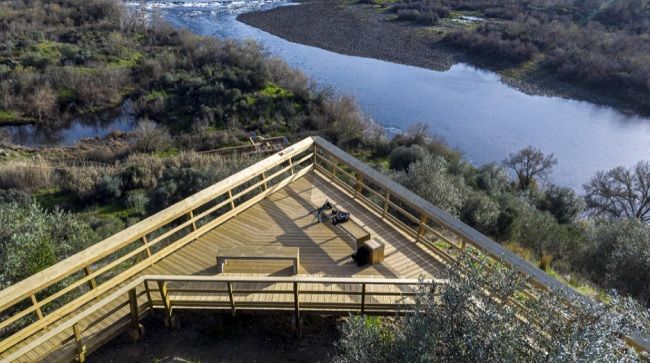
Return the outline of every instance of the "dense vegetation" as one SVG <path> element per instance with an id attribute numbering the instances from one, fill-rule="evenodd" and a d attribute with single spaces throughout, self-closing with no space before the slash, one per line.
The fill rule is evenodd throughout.
<path id="1" fill-rule="evenodd" d="M 614 297 L 607 303 L 589 304 L 574 302 L 569 308 L 553 294 L 541 293 L 537 301 L 525 301 L 516 295 L 524 283 L 514 270 L 494 269 L 488 271 L 485 267 L 463 261 L 465 272 L 453 271 L 447 284 L 432 287 L 422 286 L 413 311 L 400 318 L 382 320 L 357 316 L 347 320 L 341 328 L 340 352 L 335 361 L 341 363 L 408 362 L 633 362 L 648 359 L 639 356 L 619 338 L 620 333 L 649 330 L 650 324 L 647 314 L 633 300 Z M 512 305 L 503 302 L 509 299 L 515 300 L 527 308 L 535 323 L 522 319 Z"/>
<path id="2" fill-rule="evenodd" d="M 79 157 L 108 163 L 89 166 L 62 166 L 50 151 L 31 153 L 16 151 L 0 155 L 0 225 L 9 226 L 0 231 L 0 289 L 86 247 L 254 162 L 255 158 L 211 156 L 194 152 L 237 143 L 251 130 L 265 135 L 283 133 L 295 140 L 307 134 L 319 134 L 370 163 L 410 189 L 573 286 L 594 295 L 591 284 L 604 289 L 615 288 L 647 305 L 650 300 L 650 164 L 642 161 L 632 169 L 618 168 L 597 174 L 585 187 L 586 196 L 547 181 L 556 159 L 531 146 L 509 156 L 503 163 L 474 167 L 420 125 L 390 140 L 360 113 L 353 99 L 333 96 L 329 91 L 316 88 L 305 76 L 279 60 L 267 57 L 256 42 L 237 43 L 202 37 L 170 27 L 154 15 L 149 25 L 138 10 L 127 11 L 112 0 L 61 0 L 45 3 L 25 1 L 0 2 L 0 98 L 0 122 L 33 121 L 51 123 L 119 104 L 130 97 L 141 119 L 137 129 L 116 152 L 71 150 Z M 350 345 L 379 333 L 386 346 L 381 355 L 400 349 L 399 333 L 352 318 L 345 332 L 361 336 L 342 341 L 347 352 L 363 348 Z M 561 329 L 540 310 L 540 319 L 554 328 L 561 339 L 541 347 L 558 354 L 575 342 L 570 335 L 600 339 L 606 347 L 614 347 L 608 331 L 585 331 L 579 322 Z M 503 341 L 526 327 L 511 323 L 512 314 L 497 305 L 473 333 L 495 331 L 506 323 L 512 330 L 504 330 L 494 342 L 479 341 L 505 355 Z M 424 6 L 439 18 L 471 2 L 403 1 L 397 5 L 400 18 L 412 16 Z M 427 352 L 440 357 L 472 360 L 484 353 L 476 346 L 451 345 L 446 352 Z M 460 328 L 471 321 L 463 312 L 456 316 L 439 316 L 436 325 Z M 461 276 L 443 293 L 462 297 L 475 292 Z M 396 325 L 413 332 L 420 317 L 409 317 Z M 522 347 L 513 343 L 511 357 L 529 357 Z M 501 4 L 491 10 L 477 3 L 484 15 L 497 17 Z M 440 309 L 465 308 L 461 298 Z M 519 283 L 504 276 L 493 276 L 507 282 L 502 288 Z M 615 32 L 632 32 L 633 23 L 615 29 Z M 423 294 L 422 309 L 434 309 Z M 516 20 L 501 21 L 500 26 L 515 26 Z M 452 356 L 460 350 L 469 349 L 466 356 Z M 496 282 L 487 275 L 475 281 Z M 431 330 L 433 334 L 460 334 Z M 436 339 L 440 336 L 430 335 L 419 339 Z M 356 361 L 345 355 L 340 361 Z"/>
<path id="3" fill-rule="evenodd" d="M 650 52 L 650 12 L 646 1 L 570 0 L 547 1 L 543 0 L 510 1 L 492 0 L 398 0 L 394 1 L 372 0 L 365 1 L 385 6 L 396 14 L 398 20 L 412 21 L 429 26 L 437 26 L 444 34 L 443 41 L 477 55 L 475 59 L 481 63 L 502 68 L 523 68 L 552 77 L 557 80 L 575 85 L 624 102 L 629 106 L 646 113 L 650 112 L 650 62 L 648 56 Z M 464 21 L 461 16 L 471 16 L 478 20 Z"/>

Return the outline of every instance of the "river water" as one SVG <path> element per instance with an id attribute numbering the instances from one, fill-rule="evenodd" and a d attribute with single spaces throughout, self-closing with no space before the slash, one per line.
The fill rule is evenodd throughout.
<path id="1" fill-rule="evenodd" d="M 389 128 L 406 129 L 411 123 L 424 122 L 428 124 L 432 133 L 442 136 L 449 144 L 462 151 L 466 158 L 476 165 L 502 160 L 509 154 L 529 145 L 537 146 L 547 153 L 554 153 L 559 162 L 551 176 L 554 182 L 578 189 L 599 170 L 605 170 L 621 165 L 628 167 L 643 159 L 650 159 L 650 119 L 622 114 L 608 107 L 602 107 L 590 103 L 553 97 L 527 95 L 500 82 L 500 77 L 494 73 L 463 64 L 457 64 L 447 71 L 441 72 L 372 59 L 342 55 L 317 48 L 293 43 L 237 21 L 235 16 L 242 12 L 285 4 L 280 0 L 261 1 L 164 2 L 153 4 L 161 8 L 166 18 L 174 24 L 200 34 L 238 39 L 254 39 L 259 41 L 273 54 L 280 56 L 292 66 L 300 69 L 323 86 L 332 86 L 337 92 L 354 95 L 365 113 L 379 123 Z"/>
<path id="2" fill-rule="evenodd" d="M 287 4 L 285 0 L 198 1 L 181 1 L 148 2 L 149 9 L 156 8 L 174 25 L 187 28 L 196 33 L 224 38 L 253 39 L 261 42 L 270 53 L 281 57 L 292 66 L 300 69 L 323 86 L 330 86 L 338 92 L 355 96 L 363 111 L 377 122 L 390 129 L 405 130 L 411 123 L 424 122 L 428 124 L 432 133 L 442 136 L 450 145 L 462 151 L 466 158 L 476 165 L 503 160 L 508 154 L 529 145 L 537 146 L 547 153 L 554 153 L 559 162 L 551 177 L 554 182 L 578 189 L 598 171 L 621 165 L 628 167 L 643 159 L 650 160 L 650 119 L 636 116 L 627 116 L 607 107 L 598 106 L 590 103 L 553 97 L 527 95 L 500 82 L 499 75 L 463 64 L 457 64 L 447 71 L 441 72 L 366 58 L 348 56 L 290 42 L 237 21 L 236 15 L 247 11 L 270 8 Z M 140 6 L 135 1 L 131 6 Z"/>

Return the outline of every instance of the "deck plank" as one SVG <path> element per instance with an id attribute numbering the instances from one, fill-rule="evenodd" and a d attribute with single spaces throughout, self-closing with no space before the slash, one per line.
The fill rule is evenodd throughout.
<path id="1" fill-rule="evenodd" d="M 362 277 L 372 276 L 389 278 L 402 277 L 414 278 L 419 276 L 445 278 L 445 268 L 431 253 L 381 219 L 379 215 L 360 204 L 350 194 L 335 186 L 317 172 L 311 172 L 271 195 L 146 269 L 140 274 L 197 275 L 217 275 L 216 258 L 217 248 L 245 246 L 263 248 L 270 246 L 300 247 L 299 276 Z M 355 249 L 355 241 L 332 228 L 316 222 L 313 211 L 328 200 L 338 208 L 351 212 L 353 220 L 368 230 L 373 238 L 385 244 L 386 258 L 380 265 L 357 267 L 350 258 Z M 292 276 L 291 261 L 229 261 L 225 275 L 240 276 Z M 292 284 L 261 285 L 255 287 L 271 291 L 266 294 L 256 294 L 244 291 L 252 287 L 234 284 L 236 302 L 257 303 L 272 302 L 290 305 L 293 301 L 293 294 L 282 293 L 293 289 Z M 309 293 L 300 294 L 301 304 L 309 306 L 328 303 L 360 303 L 362 297 Z M 228 294 L 186 292 L 174 294 L 174 299 L 199 301 L 203 303 L 220 302 L 226 307 L 229 303 Z M 128 315 L 128 305 L 85 333 L 89 336 L 98 334 L 102 330 Z M 348 286 L 313 284 L 305 284 L 300 288 L 324 292 L 346 291 L 351 292 L 360 291 L 360 286 Z M 34 354 L 59 346 L 61 351 L 52 353 L 48 358 L 54 359 L 71 351 L 71 341 L 62 346 L 60 342 L 68 336 L 58 337 Z M 365 304 L 394 304 L 400 296 L 368 296 Z M 87 324 L 119 304 L 127 301 L 125 295 L 124 300 L 116 301 L 102 309 L 82 323 Z M 225 285 L 203 284 L 192 284 L 190 288 L 225 289 Z M 387 291 L 389 287 L 368 285 L 367 292 Z M 35 338 L 37 335 L 12 348 L 11 352 Z M 161 296 L 154 288 L 151 296 L 155 301 Z M 139 302 L 146 303 L 146 296 L 141 296 Z M 26 359 L 35 360 L 35 355 L 31 355 Z M 400 291 L 396 287 L 390 291 Z"/>

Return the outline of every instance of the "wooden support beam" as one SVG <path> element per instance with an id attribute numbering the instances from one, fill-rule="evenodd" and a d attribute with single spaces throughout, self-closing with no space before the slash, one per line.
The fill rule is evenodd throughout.
<path id="1" fill-rule="evenodd" d="M 88 285 L 90 289 L 95 289 L 97 286 L 96 282 L 94 278 L 92 278 L 88 281 Z M 92 271 L 90 266 L 87 266 L 83 268 L 85 275 L 86 276 L 87 276 L 91 275 Z"/>
<path id="2" fill-rule="evenodd" d="M 294 316 L 296 333 L 297 333 L 299 337 L 301 335 L 300 322 L 300 315 L 299 294 L 299 287 L 297 282 L 293 282 L 294 304 Z"/>
<path id="3" fill-rule="evenodd" d="M 128 330 L 128 333 L 133 341 L 137 342 L 144 334 L 144 327 L 139 323 L 140 318 L 138 306 L 137 295 L 136 287 L 128 291 L 128 296 L 130 312 L 130 326 Z"/>
<path id="4" fill-rule="evenodd" d="M 77 360 L 80 363 L 81 363 L 85 362 L 86 348 L 86 347 L 82 342 L 82 338 L 81 336 L 82 332 L 79 323 L 73 325 L 74 339 L 76 344 Z"/>
<path id="5" fill-rule="evenodd" d="M 391 194 L 390 191 L 386 191 L 386 195 L 384 200 L 383 211 L 381 217 L 382 219 L 385 218 L 389 206 Z"/>
<path id="6" fill-rule="evenodd" d="M 137 297 L 136 288 L 129 290 L 128 294 L 130 311 L 130 316 L 131 320 L 130 323 L 132 328 L 140 330 L 139 329 L 139 315 Z"/>
<path id="7" fill-rule="evenodd" d="M 424 214 L 422 213 L 420 217 L 420 219 L 418 231 L 416 241 L 416 243 L 420 241 L 426 230 L 425 227 L 428 222 L 428 217 Z"/>
<path id="8" fill-rule="evenodd" d="M 191 221 L 192 221 L 192 231 L 196 231 L 197 229 L 196 223 L 194 219 L 194 215 L 192 210 L 191 209 L 188 213 L 188 220 Z"/>
<path id="9" fill-rule="evenodd" d="M 32 303 L 35 307 L 35 312 L 38 320 L 41 320 L 43 317 L 42 311 L 35 295 L 33 294 L 32 293 L 31 298 Z"/>
<path id="10" fill-rule="evenodd" d="M 364 282 L 362 285 L 361 304 L 361 314 L 364 314 L 365 312 L 365 307 L 366 289 L 366 285 Z"/>
<path id="11" fill-rule="evenodd" d="M 157 281 L 158 288 L 161 295 L 161 299 L 164 307 L 165 313 L 165 323 L 168 327 L 172 325 L 172 308 L 168 293 L 167 282 L 163 281 Z"/>
<path id="12" fill-rule="evenodd" d="M 227 284 L 228 291 L 231 308 L 232 313 L 232 317 L 236 315 L 236 309 L 234 299 L 234 295 L 232 286 L 232 282 L 228 281 Z"/>

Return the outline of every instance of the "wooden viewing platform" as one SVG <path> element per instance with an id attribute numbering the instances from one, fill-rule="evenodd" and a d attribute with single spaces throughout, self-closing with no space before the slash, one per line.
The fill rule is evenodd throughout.
<path id="1" fill-rule="evenodd" d="M 0 292 L 0 361 L 83 361 L 86 356 L 117 335 L 126 331 L 137 339 L 141 333 L 140 319 L 153 312 L 163 317 L 168 325 L 178 325 L 173 311 L 181 309 L 212 309 L 234 314 L 240 311 L 291 313 L 298 327 L 302 314 L 392 314 L 407 311 L 418 288 L 445 283 L 446 271 L 457 267 L 456 259 L 471 248 L 499 263 L 507 264 L 530 276 L 531 287 L 523 293 L 532 298 L 535 286 L 563 291 L 568 298 L 585 298 L 494 242 L 320 138 L 307 138 L 208 188 L 45 270 Z M 357 245 L 353 238 L 317 221 L 314 212 L 326 200 L 351 214 L 353 221 L 371 234 L 372 238 L 385 245 L 385 258 L 380 264 L 357 267 L 350 258 Z M 293 276 L 293 261 L 267 261 L 229 260 L 225 273 L 217 273 L 217 250 L 235 247 L 259 248 L 282 247 L 300 249 L 298 275 Z"/>

